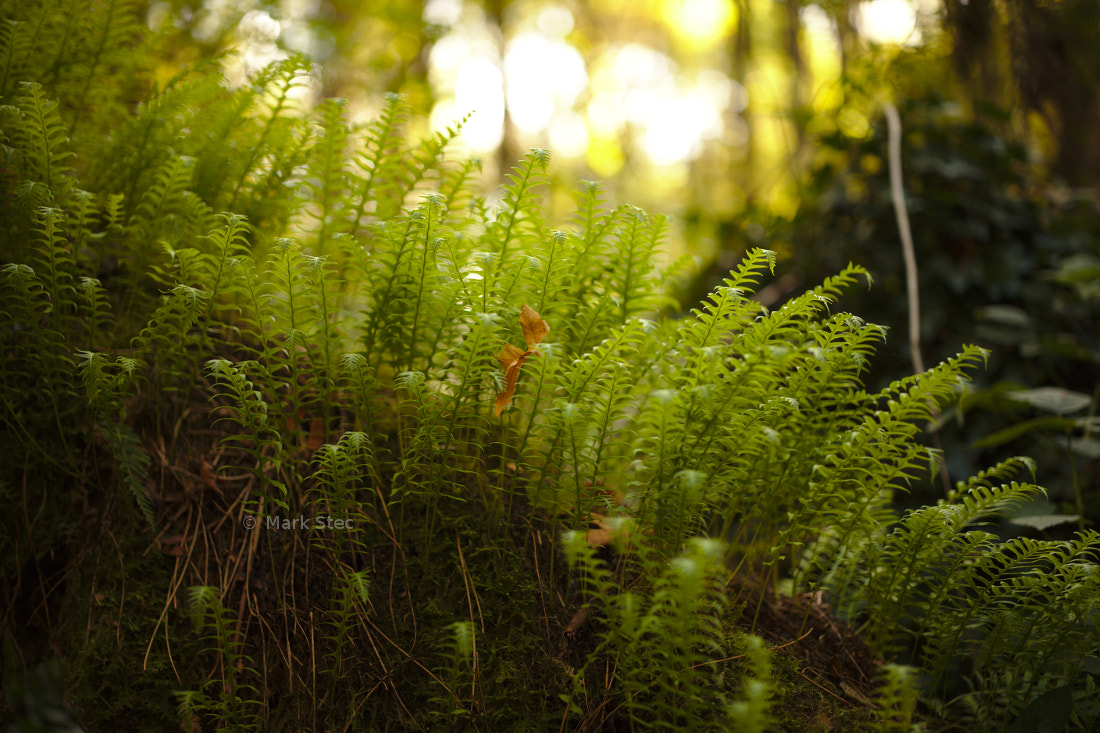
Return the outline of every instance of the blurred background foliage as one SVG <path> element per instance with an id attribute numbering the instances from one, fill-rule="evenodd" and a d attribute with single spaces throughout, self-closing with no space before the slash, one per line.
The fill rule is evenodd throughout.
<path id="1" fill-rule="evenodd" d="M 558 180 L 603 179 L 612 203 L 628 202 L 678 218 L 672 249 L 696 255 L 700 272 L 682 297 L 688 306 L 702 298 L 750 246 L 767 246 L 781 253 L 780 278 L 759 297 L 773 307 L 852 260 L 867 267 L 878 281 L 871 291 L 853 294 L 843 307 L 894 330 L 867 378 L 877 384 L 912 371 L 906 335 L 905 274 L 889 184 L 883 104 L 891 101 L 901 110 L 904 181 L 920 272 L 924 361 L 928 365 L 973 342 L 993 350 L 988 368 L 959 408 L 944 415 L 939 431 L 952 477 L 968 475 L 1006 454 L 1027 453 L 1039 458 L 1039 478 L 1052 492 L 1017 529 L 1053 533 L 1100 519 L 1100 442 L 1096 422 L 1100 365 L 1100 198 L 1100 4 L 1092 0 L 539 0 L 273 0 L 170 0 L 150 4 L 145 20 L 166 43 L 161 82 L 201 58 L 218 58 L 231 84 L 243 84 L 271 60 L 301 51 L 316 61 L 300 89 L 304 105 L 329 97 L 346 98 L 348 118 L 365 124 L 381 110 L 386 92 L 403 93 L 412 108 L 411 132 L 418 136 L 465 119 L 463 150 L 483 159 L 483 173 L 492 184 L 531 147 L 550 148 Z M 944 489 L 916 486 L 914 502 L 926 502 Z M 569 210 L 566 194 L 553 191 L 557 211 Z"/>

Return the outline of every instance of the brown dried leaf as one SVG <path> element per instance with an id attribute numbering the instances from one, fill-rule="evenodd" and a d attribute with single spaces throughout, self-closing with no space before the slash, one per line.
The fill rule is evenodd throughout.
<path id="1" fill-rule="evenodd" d="M 523 351 L 511 344 L 502 341 L 502 350 L 495 356 L 505 374 L 505 384 L 494 403 L 494 415 L 498 416 L 510 403 L 513 398 L 521 369 L 528 357 L 542 355 L 535 347 L 549 334 L 549 325 L 529 306 L 523 305 L 521 309 L 520 323 L 528 349 Z"/>
<path id="2" fill-rule="evenodd" d="M 602 515 L 593 513 L 590 518 L 590 526 L 595 525 L 595 529 L 587 529 L 586 534 L 587 544 L 591 547 L 600 547 L 609 545 L 620 535 L 628 542 L 630 536 L 627 526 L 621 525 Z"/>
<path id="3" fill-rule="evenodd" d="M 526 305 L 521 306 L 520 324 L 526 341 L 528 352 L 536 346 L 548 335 L 550 329 L 548 324 L 532 309 Z"/>
<path id="4" fill-rule="evenodd" d="M 213 491 L 218 494 L 224 496 L 216 475 L 212 466 L 205 457 L 201 459 L 200 468 L 200 473 L 204 486 L 209 490 Z"/>

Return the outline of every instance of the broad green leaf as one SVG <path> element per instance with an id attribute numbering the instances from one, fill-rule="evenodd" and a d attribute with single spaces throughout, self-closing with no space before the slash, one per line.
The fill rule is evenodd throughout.
<path id="1" fill-rule="evenodd" d="M 1057 387 L 1041 387 L 1035 389 L 1010 392 L 1007 396 L 1012 399 L 1030 404 L 1038 408 L 1060 415 L 1065 415 L 1087 407 L 1091 402 L 1091 396 Z"/>
<path id="2" fill-rule="evenodd" d="M 1045 417 L 1021 422 L 987 436 L 971 444 L 971 448 L 985 448 L 994 447 L 1008 443 L 1022 436 L 1035 431 L 1050 430 L 1063 431 L 1072 429 L 1078 425 L 1078 421 L 1072 418 L 1058 417 Z"/>
<path id="3" fill-rule="evenodd" d="M 1016 517 L 1011 520 L 1012 523 L 1029 527 L 1040 530 L 1044 530 L 1057 525 L 1062 524 L 1077 523 L 1080 519 L 1079 515 L 1050 514 L 1048 515 L 1033 515 Z"/>

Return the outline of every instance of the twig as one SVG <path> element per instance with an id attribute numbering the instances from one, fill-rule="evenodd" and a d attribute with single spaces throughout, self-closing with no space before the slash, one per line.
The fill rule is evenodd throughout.
<path id="1" fill-rule="evenodd" d="M 920 310 L 917 266 L 909 219 L 904 197 L 901 162 L 901 126 L 899 114 L 895 106 L 888 102 L 885 106 L 888 128 L 889 171 L 892 197 L 902 246 L 905 265 L 909 316 L 909 340 L 914 371 L 919 374 L 925 371 L 921 354 L 920 331 Z"/>
<path id="2" fill-rule="evenodd" d="M 804 671 L 800 671 L 798 674 L 819 689 L 842 702 L 847 702 L 844 698 L 834 693 L 821 685 L 811 678 L 806 675 Z"/>
<path id="3" fill-rule="evenodd" d="M 909 341 L 914 372 L 919 375 L 925 371 L 921 350 L 920 327 L 920 308 L 917 264 L 909 219 L 904 198 L 901 158 L 901 122 L 897 109 L 891 102 L 884 105 L 888 129 L 888 152 L 891 192 L 901 241 L 906 272 L 907 295 L 909 318 Z M 946 496 L 950 495 L 951 485 L 945 460 L 941 460 L 939 472 Z M 943 456 L 943 449 L 938 433 L 933 432 L 932 437 L 936 448 Z M 938 415 L 938 408 L 934 403 L 931 407 L 933 419 Z"/>
<path id="4" fill-rule="evenodd" d="M 786 648 L 795 644 L 805 639 L 815 630 L 811 627 L 801 636 L 781 645 L 775 647 L 767 648 L 766 651 L 771 652 Z M 746 653 L 721 659 L 702 662 L 692 665 L 690 669 L 697 669 L 703 666 L 740 659 L 746 657 Z"/>
<path id="5" fill-rule="evenodd" d="M 484 621 L 479 600 L 462 551 L 460 537 L 456 537 L 457 546 L 470 616 L 472 627 L 474 619 L 474 602 L 476 602 L 478 615 L 481 621 L 481 630 L 484 634 Z M 475 630 L 472 636 L 472 658 L 474 677 L 471 692 L 471 703 L 477 689 L 481 690 L 481 702 L 483 711 L 485 706 L 483 685 L 479 684 L 481 680 L 479 657 L 477 647 L 477 633 Z M 473 601 L 470 600 L 472 591 Z"/>

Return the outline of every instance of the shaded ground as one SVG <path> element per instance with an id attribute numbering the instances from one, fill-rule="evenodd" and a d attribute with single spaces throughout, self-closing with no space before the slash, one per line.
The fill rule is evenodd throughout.
<path id="1" fill-rule="evenodd" d="M 154 458 L 148 485 L 158 508 L 155 534 L 124 498 L 85 495 L 82 539 L 46 577 L 23 588 L 26 638 L 17 640 L 21 660 L 60 660 L 52 686 L 67 685 L 66 705 L 88 732 L 159 730 L 178 717 L 176 690 L 202 691 L 242 724 L 262 718 L 261 730 L 345 730 L 413 730 L 427 719 L 443 729 L 457 721 L 472 730 L 510 730 L 528 709 L 535 717 L 516 730 L 555 730 L 565 723 L 559 698 L 572 692 L 575 672 L 595 644 L 600 621 L 580 611 L 574 582 L 557 547 L 555 523 L 543 517 L 533 524 L 518 501 L 507 515 L 453 501 L 435 509 L 413 502 L 394 505 L 364 488 L 340 511 L 355 524 L 355 534 L 249 526 L 251 505 L 272 468 L 247 471 L 255 462 L 248 451 L 221 444 L 233 427 L 228 421 L 209 424 L 210 405 L 198 396 L 169 431 L 147 430 L 142 443 Z M 794 731 L 862 730 L 872 723 L 878 662 L 845 623 L 831 616 L 821 597 L 779 598 L 741 580 L 734 593 L 741 617 L 728 623 L 761 636 L 774 651 L 776 729 Z M 281 470 L 302 472 L 301 491 L 287 496 L 283 517 L 316 517 L 333 511 L 310 490 L 310 460 L 318 443 L 314 425 L 301 425 L 301 463 Z M 444 669 L 449 627 L 457 619 L 473 619 L 479 645 L 471 675 L 455 690 Z M 610 696 L 592 695 L 576 730 L 627 730 L 627 721 Z M 223 627 L 196 627 L 187 615 L 194 586 L 217 587 Z M 368 593 L 350 597 L 340 582 L 354 572 L 370 580 Z M 8 711 L 28 714 L 15 687 L 5 698 Z M 201 715 L 183 716 L 203 731 Z"/>

